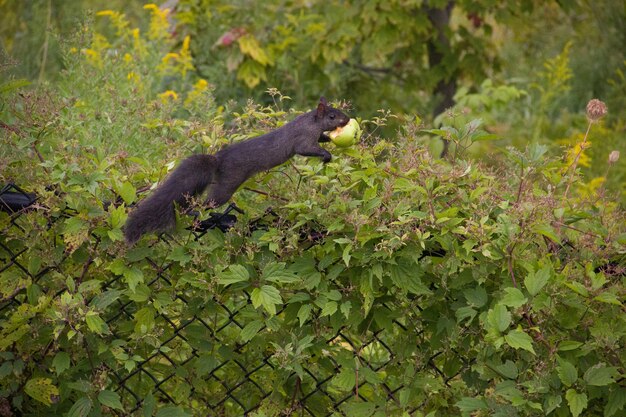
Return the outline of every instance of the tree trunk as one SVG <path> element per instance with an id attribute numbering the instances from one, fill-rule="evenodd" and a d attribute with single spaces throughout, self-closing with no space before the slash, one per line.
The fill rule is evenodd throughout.
<path id="1" fill-rule="evenodd" d="M 428 17 L 436 32 L 427 45 L 429 63 L 429 67 L 432 69 L 442 64 L 444 57 L 450 48 L 450 41 L 446 33 L 449 23 L 452 9 L 454 5 L 454 1 L 449 1 L 443 9 L 437 8 L 426 7 L 426 12 Z M 457 78 L 458 70 L 455 69 L 452 74 L 441 79 L 436 86 L 433 92 L 437 99 L 439 100 L 433 111 L 433 118 L 455 104 L 453 98 L 457 89 Z M 448 152 L 449 141 L 443 140 L 444 147 L 440 157 L 445 157 Z"/>

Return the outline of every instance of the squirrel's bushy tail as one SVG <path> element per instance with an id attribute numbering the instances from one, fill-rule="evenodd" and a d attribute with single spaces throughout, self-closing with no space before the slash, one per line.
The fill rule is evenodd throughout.
<path id="1" fill-rule="evenodd" d="M 144 233 L 164 231 L 175 226 L 175 220 L 174 201 L 180 205 L 185 206 L 191 197 L 203 192 L 212 181 L 217 165 L 217 161 L 214 155 L 193 155 L 183 161 L 153 193 L 139 204 L 137 208 L 130 213 L 124 228 L 125 237 L 128 244 L 134 244 Z"/>

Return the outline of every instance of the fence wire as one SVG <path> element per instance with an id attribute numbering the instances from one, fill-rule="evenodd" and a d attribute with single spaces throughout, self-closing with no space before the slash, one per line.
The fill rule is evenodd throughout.
<path id="1" fill-rule="evenodd" d="M 176 295 L 166 314 L 159 313 L 155 319 L 156 338 L 138 341 L 133 339 L 132 332 L 137 306 L 131 299 L 117 298 L 116 306 L 105 320 L 112 333 L 103 337 L 119 346 L 119 354 L 128 358 L 127 367 L 117 368 L 104 365 L 93 371 L 112 379 L 112 389 L 121 396 L 126 411 L 118 415 L 135 414 L 145 406 L 147 397 L 153 396 L 160 407 L 168 404 L 203 409 L 200 415 L 217 416 L 248 415 L 274 394 L 278 366 L 271 349 L 249 342 L 241 343 L 237 337 L 247 322 L 246 311 L 252 304 L 250 294 L 244 291 L 240 296 L 225 303 L 214 298 L 208 302 L 202 302 L 192 294 L 173 288 L 170 264 L 161 260 L 147 258 L 151 272 L 143 277 L 148 287 L 158 289 L 168 288 Z M 341 345 L 365 368 L 393 375 L 406 366 L 405 359 L 390 348 L 390 340 L 401 340 L 424 346 L 423 357 L 414 361 L 415 372 L 428 374 L 446 385 L 469 370 L 472 361 L 461 352 L 446 346 L 432 351 L 415 313 L 420 310 L 419 299 L 414 302 L 415 311 L 408 310 L 387 329 L 357 333 L 344 326 L 325 342 L 329 347 Z M 7 216 L 2 228 L 14 237 L 9 241 L 0 239 L 0 274 L 26 276 L 45 293 L 60 297 L 63 291 L 54 292 L 59 275 L 86 277 L 98 266 L 86 259 L 81 270 L 65 270 L 66 254 L 54 248 L 63 238 L 59 236 L 45 237 L 50 244 L 51 259 L 37 260 L 46 266 L 34 272 L 28 263 L 41 254 L 33 254 L 27 243 L 37 231 L 24 224 L 27 216 L 37 216 L 36 197 L 11 184 L 0 189 L 0 208 Z M 281 415 L 317 416 L 349 415 L 342 406 L 356 396 L 363 402 L 372 401 L 373 393 L 384 396 L 390 405 L 400 404 L 399 392 L 406 386 L 401 380 L 389 380 L 375 387 L 363 380 L 349 393 L 339 393 L 329 385 L 331 381 L 341 370 L 339 362 L 331 356 L 314 358 L 304 369 L 304 378 L 292 373 L 293 390 L 291 402 Z M 0 300 L 0 323 L 29 300 L 23 285 Z M 128 286 L 120 277 L 111 275 L 103 284 L 102 291 L 124 291 Z M 389 301 L 384 307 L 393 311 L 406 308 Z M 207 229 L 223 224 L 218 221 L 208 225 Z M 73 216 L 72 211 L 66 210 L 61 217 Z M 234 222 L 231 214 L 227 213 L 227 222 Z M 196 237 L 202 240 L 204 232 L 198 231 Z M 418 406 L 408 411 L 415 416 Z M 173 244 L 168 239 L 158 244 Z M 49 229 L 49 225 L 41 225 L 41 230 Z M 207 350 L 217 353 L 208 356 Z M 270 330 L 263 327 L 259 333 Z M 285 305 L 279 314 L 284 314 Z"/>

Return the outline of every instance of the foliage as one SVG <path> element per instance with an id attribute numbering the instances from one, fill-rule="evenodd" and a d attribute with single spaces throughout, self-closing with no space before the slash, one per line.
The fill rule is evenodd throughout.
<path id="1" fill-rule="evenodd" d="M 0 0 L 0 68 L 6 66 L 9 74 L 19 78 L 26 78 L 40 82 L 59 79 L 60 71 L 64 68 L 63 49 L 67 44 L 67 39 L 72 37 L 80 22 L 93 15 L 94 11 L 106 8 L 119 9 L 123 7 L 126 15 L 132 21 L 138 20 L 136 16 L 141 15 L 142 2 L 147 4 L 147 0 L 132 2 L 121 0 L 79 0 L 68 2 L 61 0 L 32 0 L 28 1 L 12 0 Z"/>
<path id="2" fill-rule="evenodd" d="M 173 45 L 161 11 L 148 5 L 149 29 L 135 29 L 121 14 L 106 10 L 95 17 L 111 23 L 106 33 L 83 32 L 67 50 L 67 72 L 58 86 L 25 91 L 18 83 L 6 84 L 3 93 L 0 180 L 12 179 L 40 195 L 36 209 L 14 215 L 0 212 L 0 399 L 7 399 L 15 414 L 87 416 L 126 414 L 153 416 L 238 415 L 252 408 L 257 416 L 296 414 L 304 405 L 313 416 L 335 412 L 353 416 L 422 415 L 620 415 L 625 407 L 624 380 L 626 215 L 600 188 L 564 197 L 566 186 L 580 175 L 566 158 L 550 158 L 547 145 L 531 144 L 523 151 L 508 147 L 487 166 L 471 159 L 470 149 L 488 136 L 472 112 L 427 134 L 419 121 L 402 117 L 402 129 L 391 139 L 372 134 L 394 116 L 388 113 L 360 122 L 370 131 L 359 146 L 346 150 L 333 149 L 334 160 L 327 164 L 303 157 L 251 180 L 233 198 L 245 213 L 227 234 L 214 229 L 197 239 L 186 229 L 195 219 L 181 214 L 179 230 L 163 239 L 149 235 L 133 248 L 124 247 L 121 230 L 129 206 L 180 157 L 242 139 L 279 126 L 298 112 L 286 108 L 289 99 L 273 91 L 274 106 L 249 103 L 237 113 L 215 105 L 208 84 L 193 77 L 189 62 L 190 42 Z M 519 90 L 486 84 L 479 94 L 458 99 L 486 114 L 524 96 Z M 420 142 L 432 134 L 448 135 L 462 147 L 449 161 L 434 159 Z"/>
<path id="3" fill-rule="evenodd" d="M 447 2 L 393 1 L 347 2 L 338 1 L 316 2 L 258 2 L 250 1 L 182 0 L 177 8 L 177 17 L 181 31 L 192 34 L 195 41 L 193 48 L 197 66 L 201 74 L 215 83 L 217 97 L 233 97 L 233 91 L 241 91 L 236 96 L 253 94 L 260 99 L 264 89 L 277 86 L 300 105 L 308 103 L 321 93 L 348 98 L 363 114 L 372 114 L 381 107 L 401 111 L 424 111 L 440 101 L 441 97 L 431 97 L 439 84 L 462 77 L 476 81 L 483 78 L 487 67 L 493 65 L 495 60 L 490 38 L 492 27 L 486 16 L 498 9 L 492 2 L 456 1 L 450 26 L 445 20 L 435 23 L 439 12 L 446 15 Z"/>

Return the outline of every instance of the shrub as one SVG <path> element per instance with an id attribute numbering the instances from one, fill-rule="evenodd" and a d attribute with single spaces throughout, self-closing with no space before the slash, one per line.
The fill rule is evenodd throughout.
<path id="1" fill-rule="evenodd" d="M 188 77 L 184 43 L 173 58 L 167 37 L 159 35 L 160 12 L 152 8 L 154 34 L 129 30 L 120 14 L 100 13 L 120 30 L 111 39 L 95 35 L 69 52 L 68 77 L 60 87 L 5 94 L 2 181 L 14 180 L 40 196 L 35 208 L 17 213 L 0 213 L 0 356 L 0 411 L 6 415 L 192 415 L 287 415 L 298 412 L 324 416 L 335 412 L 353 416 L 416 415 L 580 415 L 584 412 L 614 416 L 623 410 L 625 316 L 623 312 L 626 236 L 624 211 L 605 193 L 576 194 L 577 165 L 565 159 L 548 158 L 546 146 L 531 144 L 523 151 L 510 148 L 486 166 L 461 153 L 452 161 L 434 159 L 417 139 L 426 135 L 419 124 L 406 120 L 395 138 L 378 138 L 372 133 L 387 117 L 361 122 L 370 132 L 356 148 L 335 151 L 331 164 L 303 157 L 252 179 L 233 198 L 244 212 L 230 231 L 189 232 L 193 218 L 182 215 L 175 234 L 146 237 L 134 248 L 124 246 L 121 230 L 129 206 L 179 157 L 273 129 L 294 115 L 280 94 L 271 108 L 250 103 L 238 114 L 214 105 L 208 85 Z M 448 136 L 467 146 L 485 137 L 477 120 L 429 132 Z"/>

